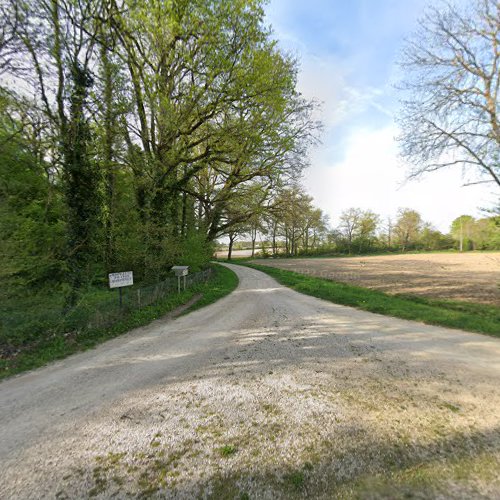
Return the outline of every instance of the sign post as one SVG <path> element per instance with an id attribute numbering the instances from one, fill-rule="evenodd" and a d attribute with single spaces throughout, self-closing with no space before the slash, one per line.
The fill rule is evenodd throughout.
<path id="1" fill-rule="evenodd" d="M 120 307 L 121 309 L 123 304 L 122 291 L 122 287 L 129 286 L 133 285 L 133 271 L 127 272 L 111 273 L 108 275 L 109 279 L 109 286 L 112 290 L 112 288 L 119 288 L 119 299 Z"/>
<path id="2" fill-rule="evenodd" d="M 188 273 L 189 266 L 174 266 L 170 269 L 174 272 L 178 279 L 178 293 L 180 293 L 181 289 L 181 276 L 183 279 L 184 291 L 186 287 L 186 277 Z"/>

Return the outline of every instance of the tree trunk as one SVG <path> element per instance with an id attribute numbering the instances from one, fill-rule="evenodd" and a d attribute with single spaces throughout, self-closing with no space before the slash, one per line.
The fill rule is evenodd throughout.
<path id="1" fill-rule="evenodd" d="M 105 266 L 108 272 L 112 270 L 115 260 L 114 227 L 115 205 L 115 174 L 113 166 L 113 157 L 114 131 L 116 127 L 113 108 L 113 75 L 107 47 L 103 45 L 101 51 L 101 59 L 103 71 L 104 89 L 104 124 L 103 157 L 103 168 L 105 183 L 105 202 L 107 209 L 105 212 L 104 227 L 105 239 Z"/>
<path id="2" fill-rule="evenodd" d="M 67 132 L 63 138 L 63 152 L 65 191 L 68 208 L 67 230 L 68 234 L 68 254 L 67 258 L 69 283 L 71 287 L 71 292 L 67 300 L 69 305 L 73 305 L 76 301 L 78 292 L 88 280 L 93 249 L 94 238 L 101 204 L 99 199 L 97 186 L 98 176 L 88 154 L 89 129 L 84 114 L 85 99 L 92 82 L 88 71 L 75 62 L 72 69 L 73 86 Z"/>
<path id="3" fill-rule="evenodd" d="M 184 238 L 187 234 L 187 195 L 184 191 L 182 194 L 182 207 L 181 228 L 181 233 Z"/>
<path id="4" fill-rule="evenodd" d="M 228 260 L 231 260 L 232 256 L 233 245 L 236 238 L 236 235 L 231 235 L 233 234 L 229 235 L 229 241 L 228 256 Z"/>

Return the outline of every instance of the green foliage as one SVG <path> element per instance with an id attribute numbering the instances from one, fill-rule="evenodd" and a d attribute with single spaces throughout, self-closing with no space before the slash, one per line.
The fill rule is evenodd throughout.
<path id="1" fill-rule="evenodd" d="M 451 227 L 451 234 L 455 242 L 455 247 L 462 251 L 475 250 L 496 250 L 500 249 L 500 216 L 496 215 L 487 218 L 477 219 L 468 215 L 462 215 L 453 221 Z"/>
<path id="2" fill-rule="evenodd" d="M 62 208 L 58 186 L 51 185 L 48 180 L 47 165 L 39 162 L 25 141 L 13 130 L 5 126 L 0 132 L 0 232 L 3 236 L 0 240 L 0 253 L 2 257 L 2 266 L 0 270 L 0 280 L 4 283 L 3 294 L 10 288 L 15 287 L 10 293 L 18 293 L 20 286 L 38 287 L 43 283 L 56 283 L 60 281 L 65 268 L 63 258 L 65 241 L 64 236 L 65 227 L 62 218 Z"/>
<path id="3" fill-rule="evenodd" d="M 398 216 L 394 228 L 394 232 L 396 244 L 400 247 L 402 251 L 408 250 L 416 247 L 422 228 L 423 222 L 421 216 L 417 211 L 407 208 L 402 208 L 398 210 Z"/>
<path id="4" fill-rule="evenodd" d="M 8 4 L 2 11 L 9 38 L 0 49 L 14 49 L 12 61 L 6 61 L 0 99 L 0 228 L 4 237 L 0 249 L 5 262 L 0 277 L 8 281 L 2 293 L 8 298 L 14 294 L 14 283 L 24 287 L 26 296 L 47 284 L 65 292 L 68 308 L 84 301 L 88 291 L 104 283 L 108 272 L 133 270 L 136 282 L 153 283 L 166 277 L 172 264 L 187 264 L 195 271 L 206 267 L 212 256 L 214 239 L 252 219 L 267 199 L 269 187 L 296 175 L 303 167 L 306 147 L 316 126 L 309 117 L 313 106 L 295 90 L 297 65 L 293 58 L 280 51 L 264 21 L 263 1 L 202 0 L 173 2 L 125 2 L 121 11 L 110 2 L 27 2 Z M 20 88 L 15 83 L 21 77 L 26 85 Z"/>
<path id="5" fill-rule="evenodd" d="M 299 470 L 300 471 L 295 471 L 285 475 L 284 477 L 285 485 L 289 485 L 293 489 L 297 491 L 302 490 L 304 486 L 305 480 L 304 472 Z"/>
<path id="6" fill-rule="evenodd" d="M 188 265 L 192 271 L 197 271 L 202 269 L 211 258 L 215 250 L 215 245 L 206 242 L 206 235 L 200 232 L 190 231 L 180 244 L 178 256 L 176 262 L 180 265 Z"/>
<path id="7" fill-rule="evenodd" d="M 234 454 L 238 451 L 237 447 L 233 445 L 226 445 L 218 449 L 219 454 L 223 457 L 228 457 Z"/>
<path id="8" fill-rule="evenodd" d="M 428 251 L 433 251 L 440 250 L 449 249 L 453 247 L 453 239 L 449 235 L 445 235 L 429 226 L 425 226 L 421 233 L 416 247 Z"/>
<path id="9" fill-rule="evenodd" d="M 178 295 L 175 290 L 151 305 L 141 308 L 119 310 L 117 292 L 104 289 L 92 289 L 82 296 L 78 305 L 70 311 L 64 312 L 65 297 L 62 291 L 53 290 L 51 294 L 45 292 L 22 299 L 17 298 L 1 302 L 0 308 L 0 378 L 41 366 L 53 360 L 62 358 L 79 351 L 87 349 L 129 330 L 148 323 L 184 304 L 197 295 L 201 294 L 201 298 L 188 310 L 193 310 L 211 303 L 233 291 L 239 282 L 235 273 L 224 267 L 216 265 L 212 276 L 208 282 L 192 286 Z M 104 311 L 101 318 L 96 317 L 96 310 Z"/>

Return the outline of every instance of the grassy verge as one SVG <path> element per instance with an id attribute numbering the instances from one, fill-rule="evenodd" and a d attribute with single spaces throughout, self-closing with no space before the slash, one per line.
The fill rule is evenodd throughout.
<path id="1" fill-rule="evenodd" d="M 299 292 L 336 303 L 372 312 L 405 319 L 418 321 L 428 324 L 442 326 L 486 334 L 500 337 L 500 307 L 455 301 L 441 300 L 405 295 L 391 295 L 378 291 L 316 277 L 312 277 L 289 271 L 271 267 L 245 263 L 245 265 L 264 272 L 275 278 L 278 282 Z"/>
<path id="2" fill-rule="evenodd" d="M 61 359 L 71 354 L 91 348 L 105 341 L 137 327 L 145 325 L 161 317 L 189 301 L 196 295 L 201 294 L 201 298 L 186 311 L 190 311 L 207 305 L 226 295 L 235 289 L 238 283 L 238 278 L 234 272 L 222 266 L 216 265 L 214 269 L 214 273 L 207 283 L 196 285 L 179 294 L 175 293 L 150 306 L 133 310 L 127 313 L 110 327 L 72 331 L 64 333 L 58 332 L 54 334 L 54 325 L 47 325 L 46 334 L 39 336 L 35 342 L 31 342 L 20 345 L 18 350 L 12 355 L 0 360 L 0 379 L 19 373 L 42 366 L 54 360 Z M 25 311 L 28 316 L 31 311 Z"/>
<path id="3" fill-rule="evenodd" d="M 202 291 L 202 297 L 186 310 L 184 313 L 188 313 L 206 306 L 222 298 L 234 290 L 238 285 L 239 281 L 237 275 L 231 270 L 226 267 L 219 265 L 214 266 L 217 271 L 217 274 L 215 278 L 209 282 L 209 286 Z"/>

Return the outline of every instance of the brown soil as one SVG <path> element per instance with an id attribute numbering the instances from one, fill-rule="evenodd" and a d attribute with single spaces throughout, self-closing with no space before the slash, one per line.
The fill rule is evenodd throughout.
<path id="1" fill-rule="evenodd" d="M 443 299 L 459 300 L 496 305 L 500 305 L 500 252 L 490 253 L 441 254 L 414 254 L 365 257 L 258 260 L 259 264 L 271 266 L 379 290 L 388 293 L 405 293 Z"/>

